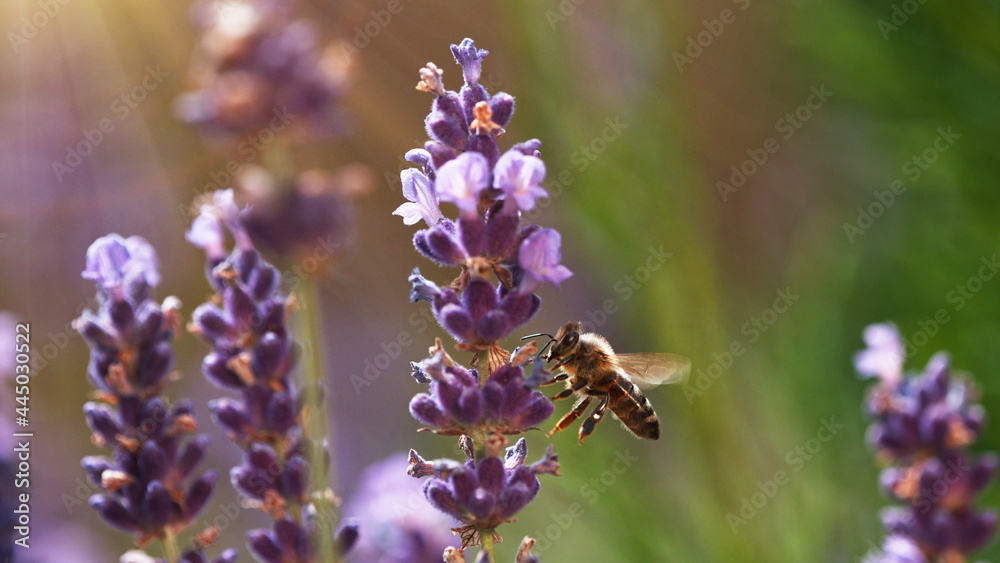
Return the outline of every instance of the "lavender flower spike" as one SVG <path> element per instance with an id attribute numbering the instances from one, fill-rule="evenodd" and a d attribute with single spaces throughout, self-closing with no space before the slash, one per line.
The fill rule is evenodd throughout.
<path id="1" fill-rule="evenodd" d="M 486 157 L 477 152 L 466 152 L 447 162 L 438 169 L 435 185 L 435 189 L 441 200 L 453 203 L 458 207 L 462 217 L 476 216 L 480 191 L 481 192 L 489 186 L 490 168 Z"/>
<path id="2" fill-rule="evenodd" d="M 992 481 L 997 471 L 998 457 L 991 453 L 975 456 L 966 450 L 983 431 L 985 414 L 981 406 L 976 403 L 971 383 L 951 374 L 947 355 L 940 353 L 933 356 L 921 374 L 909 378 L 902 375 L 903 346 L 894 325 L 884 324 L 868 326 L 863 335 L 870 348 L 857 356 L 858 371 L 880 377 L 882 384 L 871 387 L 866 405 L 873 420 L 867 435 L 880 456 L 892 463 L 880 475 L 880 486 L 888 497 L 904 505 L 883 510 L 882 521 L 888 535 L 882 553 L 869 560 L 885 563 L 912 563 L 946 561 L 965 561 L 967 555 L 980 549 L 993 537 L 997 524 L 996 512 L 977 510 L 974 500 Z"/>
<path id="3" fill-rule="evenodd" d="M 194 472 L 209 447 L 207 436 L 191 437 L 197 426 L 189 400 L 170 403 L 161 396 L 174 357 L 170 342 L 180 323 L 179 300 L 170 296 L 160 305 L 151 298 L 151 286 L 159 282 L 156 252 L 140 237 L 123 238 L 114 234 L 96 240 L 87 252 L 87 267 L 82 276 L 97 281 L 99 310 L 85 311 L 73 324 L 92 349 L 88 377 L 97 390 L 94 400 L 83 407 L 95 444 L 113 450 L 111 456 L 86 456 L 81 463 L 89 479 L 101 492 L 92 496 L 88 502 L 108 525 L 133 535 L 140 546 L 154 539 L 162 539 L 168 552 L 180 553 L 173 535 L 192 523 L 214 491 L 216 471 Z M 200 551 L 216 536 L 212 527 L 199 536 L 187 553 L 198 558 L 183 561 L 204 561 Z"/>
<path id="4" fill-rule="evenodd" d="M 410 168 L 402 171 L 400 175 L 402 183 L 403 196 L 409 201 L 400 205 L 392 214 L 402 216 L 405 225 L 412 225 L 423 219 L 430 228 L 436 225 L 443 217 L 440 210 L 436 194 L 429 178 L 418 170 Z"/>
<path id="5" fill-rule="evenodd" d="M 548 282 L 558 287 L 561 282 L 572 276 L 572 271 L 560 264 L 561 258 L 560 248 L 561 242 L 561 235 L 553 229 L 543 229 L 533 233 L 521 244 L 519 260 L 520 266 L 524 269 L 531 281 L 526 280 L 526 284 L 522 291 L 530 291 L 537 287 L 543 282 Z"/>

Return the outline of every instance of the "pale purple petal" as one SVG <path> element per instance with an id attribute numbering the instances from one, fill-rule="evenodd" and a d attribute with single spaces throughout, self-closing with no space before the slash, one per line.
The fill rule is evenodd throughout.
<path id="1" fill-rule="evenodd" d="M 150 285 L 156 286 L 160 280 L 157 257 L 155 251 L 143 237 L 134 236 L 127 239 L 113 233 L 97 239 L 87 250 L 85 270 L 81 274 L 83 278 L 95 280 L 98 284 L 107 289 L 120 287 L 124 282 L 126 277 L 141 276 Z"/>
<path id="2" fill-rule="evenodd" d="M 190 228 L 185 235 L 186 239 L 197 247 L 205 251 L 207 256 L 211 260 L 220 260 L 226 256 L 224 234 L 222 228 L 222 224 L 218 218 L 211 214 L 203 214 L 194 219 Z"/>
<path id="3" fill-rule="evenodd" d="M 474 216 L 477 211 L 479 195 L 482 190 L 488 187 L 490 172 L 488 161 L 481 153 L 469 151 L 462 154 L 442 165 L 437 174 L 435 184 L 435 190 L 441 201 L 453 202 L 464 216 Z"/>
<path id="4" fill-rule="evenodd" d="M 501 190 L 522 210 L 527 211 L 533 209 L 537 198 L 549 197 L 547 193 L 540 185 L 545 177 L 546 169 L 543 161 L 537 157 L 525 155 L 520 150 L 510 150 L 500 157 L 495 167 L 493 187 Z"/>
<path id="5" fill-rule="evenodd" d="M 401 178 L 403 195 L 408 201 L 397 208 L 392 214 L 402 216 L 405 225 L 413 225 L 422 219 L 430 226 L 434 226 L 443 217 L 430 179 L 417 169 L 411 168 L 401 171 Z"/>
<path id="6" fill-rule="evenodd" d="M 560 283 L 571 276 L 572 272 L 567 268 L 560 264 L 561 258 L 560 248 L 561 244 L 561 236 L 555 229 L 541 229 L 528 237 L 521 245 L 519 255 L 519 264 L 526 272 L 529 277 L 525 281 L 524 291 L 531 291 L 542 282 L 548 282 L 558 287 Z"/>
<path id="7" fill-rule="evenodd" d="M 869 325 L 863 333 L 863 338 L 868 347 L 855 355 L 855 367 L 860 374 L 866 377 L 878 377 L 887 385 L 897 385 L 902 377 L 902 371 L 905 352 L 901 338 L 895 326 L 890 323 Z"/>

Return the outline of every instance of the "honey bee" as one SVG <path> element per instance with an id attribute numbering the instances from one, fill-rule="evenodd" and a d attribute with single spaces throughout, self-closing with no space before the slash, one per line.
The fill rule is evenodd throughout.
<path id="1" fill-rule="evenodd" d="M 665 353 L 616 354 L 605 338 L 595 333 L 583 333 L 581 322 L 569 322 L 562 326 L 554 337 L 545 333 L 526 337 L 548 336 L 551 340 L 543 349 L 551 347 L 543 357 L 546 362 L 557 362 L 554 369 L 560 367 L 564 370 L 544 385 L 566 380 L 568 388 L 550 398 L 554 401 L 564 399 L 575 394 L 581 398 L 547 435 L 551 436 L 567 427 L 580 417 L 595 398 L 599 399 L 598 405 L 580 426 L 579 443 L 591 434 L 609 408 L 630 432 L 640 438 L 658 440 L 660 432 L 659 420 L 649 401 L 639 388 L 684 382 L 690 371 L 690 360 L 680 355 Z"/>

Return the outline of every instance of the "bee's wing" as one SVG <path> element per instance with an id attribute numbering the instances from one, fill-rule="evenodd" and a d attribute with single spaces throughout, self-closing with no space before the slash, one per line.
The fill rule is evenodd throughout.
<path id="1" fill-rule="evenodd" d="M 685 382 L 690 374 L 691 363 L 688 358 L 676 354 L 666 353 L 632 353 L 630 354 L 616 354 L 617 363 L 624 374 L 641 389 L 663 384 L 675 384 Z"/>

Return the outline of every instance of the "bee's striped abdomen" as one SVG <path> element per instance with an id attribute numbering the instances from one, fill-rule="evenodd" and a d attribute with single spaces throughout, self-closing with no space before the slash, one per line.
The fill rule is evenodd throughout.
<path id="1" fill-rule="evenodd" d="M 638 437 L 655 440 L 659 438 L 660 428 L 658 418 L 649 401 L 641 392 L 635 384 L 619 376 L 617 384 L 610 387 L 609 394 L 609 406 L 626 427 Z"/>

